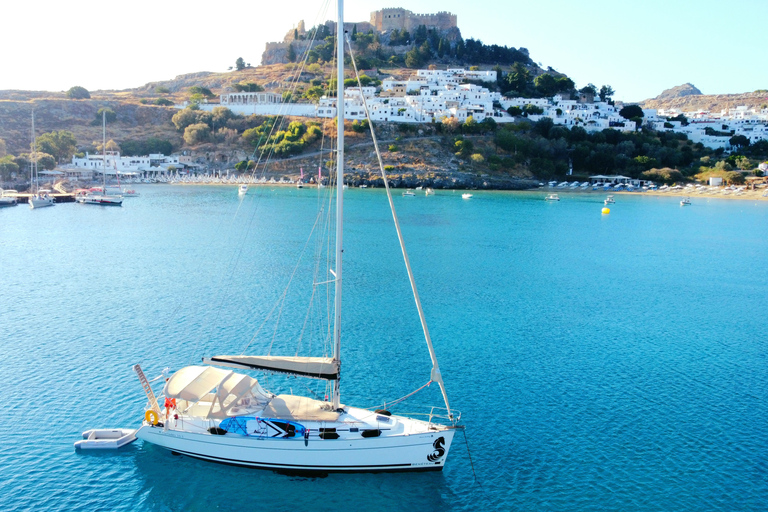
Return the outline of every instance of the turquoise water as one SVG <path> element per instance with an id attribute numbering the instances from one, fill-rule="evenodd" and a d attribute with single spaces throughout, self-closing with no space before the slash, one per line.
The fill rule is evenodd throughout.
<path id="1" fill-rule="evenodd" d="M 461 200 L 460 192 L 440 191 L 434 197 L 395 197 L 412 263 L 453 408 L 462 411 L 468 443 L 459 435 L 442 474 L 331 475 L 326 478 L 300 478 L 191 460 L 139 442 L 111 454 L 75 453 L 73 444 L 87 428 L 137 426 L 146 400 L 130 365 L 139 362 L 151 378 L 169 365 L 173 370 L 215 353 L 238 352 L 251 340 L 297 269 L 296 284 L 312 271 L 298 262 L 319 203 L 314 190 L 253 188 L 240 204 L 235 188 L 154 186 L 141 187 L 142 198 L 127 198 L 123 209 L 71 204 L 31 211 L 25 206 L 0 210 L 0 319 L 4 421 L 0 423 L 0 509 L 5 510 L 231 510 L 264 507 L 274 510 L 404 509 L 421 510 L 768 510 L 768 404 L 768 339 L 765 314 L 768 277 L 768 203 L 693 198 L 693 206 L 680 208 L 679 198 L 619 196 L 609 215 L 601 215 L 602 194 L 567 194 L 558 204 L 543 201 L 544 193 L 475 192 L 471 200 Z M 364 407 L 403 396 L 428 381 L 430 364 L 382 191 L 350 189 L 345 202 L 345 270 L 342 399 Z M 260 330 L 251 346 L 256 353 L 272 344 L 275 352 L 293 351 L 306 314 L 306 295 L 287 298 L 283 314 L 286 336 Z M 440 394 L 434 385 L 413 398 L 413 404 L 441 404 Z M 304 382 L 274 380 L 300 394 Z"/>

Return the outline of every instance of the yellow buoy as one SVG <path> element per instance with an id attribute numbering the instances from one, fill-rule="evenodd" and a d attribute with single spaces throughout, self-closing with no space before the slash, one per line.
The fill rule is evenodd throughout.
<path id="1" fill-rule="evenodd" d="M 602 208 L 602 214 L 608 214 L 610 213 L 610 209 L 606 207 L 604 208 Z"/>

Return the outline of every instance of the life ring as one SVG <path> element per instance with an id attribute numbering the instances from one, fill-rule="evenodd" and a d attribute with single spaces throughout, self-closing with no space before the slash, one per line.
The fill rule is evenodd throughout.
<path id="1" fill-rule="evenodd" d="M 146 411 L 145 416 L 145 420 L 152 425 L 156 425 L 159 423 L 159 419 L 158 414 L 153 410 L 151 409 Z"/>

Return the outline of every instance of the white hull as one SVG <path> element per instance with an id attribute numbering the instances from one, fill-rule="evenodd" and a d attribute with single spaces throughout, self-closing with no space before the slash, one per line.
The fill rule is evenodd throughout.
<path id="1" fill-rule="evenodd" d="M 136 437 L 180 454 L 215 462 L 266 469 L 299 472 L 385 472 L 408 471 L 442 471 L 455 431 L 449 430 L 415 435 L 372 438 L 324 440 L 316 437 L 305 441 L 303 437 L 291 438 L 264 438 L 243 436 L 238 434 L 215 435 L 207 433 L 195 433 L 144 425 L 136 432 Z M 438 460 L 431 461 L 427 458 L 440 452 L 433 446 L 440 438 L 444 439 L 443 454 Z"/>
<path id="2" fill-rule="evenodd" d="M 30 197 L 29 202 L 30 208 L 34 209 L 37 208 L 41 208 L 55 205 L 54 204 L 53 199 L 47 198 L 40 198 Z"/>
<path id="3" fill-rule="evenodd" d="M 169 419 L 167 428 L 146 423 L 135 433 L 137 438 L 180 454 L 220 463 L 289 472 L 374 472 L 439 471 L 443 469 L 456 429 L 434 424 L 429 428 L 426 422 L 393 416 L 393 430 L 387 430 L 385 424 L 381 424 L 382 434 L 378 437 L 363 438 L 360 432 L 348 432 L 355 422 L 301 422 L 311 430 L 309 436 L 281 437 L 255 436 L 229 432 L 224 435 L 211 434 L 205 429 L 212 421 L 199 422 L 199 418 Z M 320 439 L 319 428 L 337 428 L 339 439 Z"/>
<path id="4" fill-rule="evenodd" d="M 89 204 L 107 206 L 121 206 L 123 201 L 122 197 L 95 195 L 88 195 L 78 199 L 78 202 L 85 204 Z"/>

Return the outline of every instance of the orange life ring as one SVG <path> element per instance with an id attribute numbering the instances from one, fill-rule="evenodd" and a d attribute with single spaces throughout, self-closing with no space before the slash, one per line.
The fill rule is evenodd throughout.
<path id="1" fill-rule="evenodd" d="M 145 419 L 149 424 L 153 425 L 157 425 L 159 422 L 159 418 L 158 413 L 151 409 L 146 411 L 145 415 Z"/>

